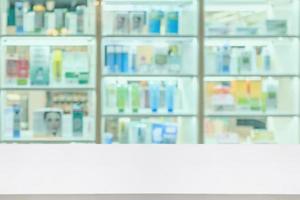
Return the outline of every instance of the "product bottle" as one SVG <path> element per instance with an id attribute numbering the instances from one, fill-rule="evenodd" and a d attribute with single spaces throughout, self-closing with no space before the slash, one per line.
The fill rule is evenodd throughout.
<path id="1" fill-rule="evenodd" d="M 171 11 L 167 13 L 167 33 L 172 34 L 178 34 L 179 30 L 179 21 L 178 23 L 179 13 L 176 11 Z"/>
<path id="2" fill-rule="evenodd" d="M 231 55 L 231 49 L 229 45 L 225 44 L 222 48 L 219 48 L 218 57 L 219 73 L 222 74 L 229 74 L 230 72 Z"/>
<path id="3" fill-rule="evenodd" d="M 21 126 L 21 109 L 19 105 L 14 105 L 13 108 L 14 115 L 13 116 L 13 138 L 20 138 Z"/>
<path id="4" fill-rule="evenodd" d="M 265 110 L 275 110 L 277 109 L 278 97 L 278 81 L 277 81 L 273 79 L 268 79 L 264 81 L 263 89 L 264 93 L 264 98 Z"/>
<path id="5" fill-rule="evenodd" d="M 15 12 L 15 7 L 13 3 L 11 2 L 9 5 L 7 19 L 7 26 L 15 26 L 16 24 L 16 19 L 15 21 L 16 17 Z"/>
<path id="6" fill-rule="evenodd" d="M 168 112 L 172 112 L 174 111 L 175 97 L 175 84 L 173 83 L 167 83 L 166 88 L 166 102 L 167 110 Z"/>
<path id="7" fill-rule="evenodd" d="M 80 5 L 76 7 L 77 19 L 77 33 L 80 34 L 84 34 L 85 32 L 85 23 L 84 25 L 85 20 L 86 6 L 82 5 Z"/>
<path id="8" fill-rule="evenodd" d="M 138 112 L 138 111 L 140 107 L 141 102 L 140 101 L 140 87 L 138 83 L 135 83 L 131 84 L 131 103 L 132 111 L 134 112 Z"/>
<path id="9" fill-rule="evenodd" d="M 15 4 L 15 12 L 16 28 L 16 33 L 23 33 L 24 30 L 23 25 L 23 17 L 24 19 L 23 12 L 23 7 L 24 5 L 22 1 L 17 1 Z"/>
<path id="10" fill-rule="evenodd" d="M 105 63 L 106 61 L 105 66 L 106 64 L 107 68 L 108 73 L 114 73 L 116 72 L 115 63 L 116 56 L 115 55 L 115 46 L 113 45 L 107 45 L 105 48 Z"/>
<path id="11" fill-rule="evenodd" d="M 150 94 L 149 96 L 150 98 L 150 107 L 152 111 L 153 112 L 157 112 L 160 104 L 160 87 L 159 83 L 153 83 L 155 82 L 151 83 L 150 84 L 150 92 L 149 90 Z"/>
<path id="12" fill-rule="evenodd" d="M 123 63 L 123 55 L 122 57 L 123 47 L 121 46 L 116 46 L 115 49 L 115 66 L 116 72 L 120 73 L 122 69 Z"/>
<path id="13" fill-rule="evenodd" d="M 84 114 L 83 109 L 81 104 L 77 103 L 75 103 L 74 105 L 73 103 L 72 111 L 73 127 L 73 136 L 76 137 L 82 137 L 83 135 L 83 120 Z"/>
<path id="14" fill-rule="evenodd" d="M 106 101 L 106 105 L 108 109 L 114 109 L 116 105 L 116 87 L 115 83 L 109 83 L 106 87 L 106 96 L 105 94 Z"/>
<path id="15" fill-rule="evenodd" d="M 44 28 L 44 24 L 45 20 L 44 15 L 45 17 L 45 10 L 46 10 L 45 6 L 41 4 L 38 4 L 34 6 L 33 9 L 35 13 L 35 23 L 34 21 L 35 27 L 35 31 L 37 32 L 41 32 Z"/>
<path id="16" fill-rule="evenodd" d="M 29 76 L 29 63 L 27 58 L 25 58 L 25 52 L 21 51 L 20 53 L 19 51 L 19 59 L 17 61 L 17 84 L 20 85 L 27 85 Z"/>
<path id="17" fill-rule="evenodd" d="M 127 85 L 123 84 L 121 84 L 117 86 L 117 107 L 119 112 L 124 112 L 125 110 L 126 104 L 128 100 L 128 90 Z"/>
<path id="18" fill-rule="evenodd" d="M 62 65 L 63 59 L 63 55 L 62 51 L 57 49 L 58 50 L 54 50 L 53 55 L 52 72 L 53 78 L 56 83 L 58 83 L 62 81 L 62 77 L 63 69 Z"/>
<path id="19" fill-rule="evenodd" d="M 265 49 L 264 47 L 263 56 L 264 63 L 263 61 L 264 65 L 264 72 L 268 73 L 269 72 L 271 71 L 271 65 L 272 65 L 271 61 L 271 57 L 269 49 L 266 47 Z"/>
<path id="20" fill-rule="evenodd" d="M 55 34 L 54 33 L 55 28 L 56 30 L 56 26 L 55 22 L 56 22 L 54 10 L 55 8 L 55 1 L 53 0 L 47 0 L 46 3 L 46 8 L 47 12 L 45 14 L 45 29 L 49 35 L 49 33 Z"/>
<path id="21" fill-rule="evenodd" d="M 123 47 L 122 49 L 121 56 L 121 61 L 120 70 L 118 70 L 122 73 L 128 73 L 129 69 L 129 49 L 127 47 Z"/>
<path id="22" fill-rule="evenodd" d="M 149 33 L 151 33 L 160 34 L 161 32 L 161 23 L 164 13 L 163 15 L 163 11 L 156 11 L 154 10 L 150 12 L 149 23 Z"/>
<path id="23" fill-rule="evenodd" d="M 250 47 L 247 47 L 242 50 L 240 55 L 238 64 L 239 68 L 239 72 L 242 73 L 250 73 L 252 70 L 252 62 L 253 64 L 252 58 L 253 56 L 252 51 Z"/>
<path id="24" fill-rule="evenodd" d="M 258 72 L 262 72 L 263 70 L 264 61 L 263 57 L 262 53 L 263 55 L 263 48 L 261 47 L 257 47 L 255 48 L 256 52 L 256 68 Z"/>

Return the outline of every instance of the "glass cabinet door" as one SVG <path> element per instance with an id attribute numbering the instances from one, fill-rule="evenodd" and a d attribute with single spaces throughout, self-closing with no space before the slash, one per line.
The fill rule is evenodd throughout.
<path id="1" fill-rule="evenodd" d="M 102 141 L 107 144 L 116 143 L 126 144 L 131 143 L 163 144 L 186 143 L 198 143 L 197 121 L 198 111 L 198 42 L 198 0 L 182 0 L 174 1 L 166 0 L 146 1 L 104 0 L 102 6 L 102 49 L 101 53 L 102 89 L 101 113 L 102 117 Z"/>
<path id="2" fill-rule="evenodd" d="M 60 143 L 83 142 L 94 143 L 96 139 L 96 74 L 97 68 L 96 57 L 97 51 L 95 30 L 96 26 L 95 19 L 96 9 L 94 0 L 81 0 L 77 1 L 59 0 L 6 0 L 1 2 L 1 39 L 0 60 L 1 64 L 0 71 L 1 111 L 0 115 L 1 123 L 1 142 L 18 143 Z"/>
<path id="3" fill-rule="evenodd" d="M 250 1 L 238 0 L 207 0 L 206 5 L 206 14 L 205 30 L 206 34 L 205 45 L 205 125 L 205 143 L 261 143 L 292 144 L 299 143 L 299 13 L 299 1 L 293 0 L 254 0 Z"/>

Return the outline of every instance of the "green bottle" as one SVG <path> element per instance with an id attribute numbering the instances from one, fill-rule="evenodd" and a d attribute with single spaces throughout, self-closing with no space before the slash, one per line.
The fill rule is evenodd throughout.
<path id="1" fill-rule="evenodd" d="M 131 101 L 132 111 L 136 113 L 136 111 L 137 113 L 140 107 L 140 87 L 138 83 L 133 83 L 131 86 Z"/>
<path id="2" fill-rule="evenodd" d="M 128 92 L 127 85 L 123 84 L 117 87 L 117 107 L 119 112 L 124 112 L 126 105 L 126 104 L 128 97 Z"/>

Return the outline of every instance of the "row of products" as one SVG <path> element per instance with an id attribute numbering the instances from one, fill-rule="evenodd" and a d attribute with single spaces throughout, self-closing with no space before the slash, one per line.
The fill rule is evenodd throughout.
<path id="1" fill-rule="evenodd" d="M 66 34 L 87 34 L 89 30 L 89 26 L 88 22 L 89 16 L 88 10 L 86 5 L 82 4 L 77 4 L 76 0 L 67 7 L 56 7 L 56 0 L 45 0 L 44 3 L 38 3 L 32 4 L 32 1 L 26 0 L 18 0 L 15 2 L 10 4 L 8 10 L 8 16 L 7 23 L 8 27 L 13 27 L 12 30 L 7 30 L 13 34 L 15 33 L 19 34 L 30 33 L 42 33 L 51 35 Z"/>
<path id="2" fill-rule="evenodd" d="M 179 45 L 173 44 L 160 47 L 157 47 L 149 45 L 143 45 L 132 47 L 133 46 L 107 45 L 105 47 L 105 59 L 106 73 L 124 73 L 128 74 L 145 73 L 153 73 L 151 74 L 160 73 L 158 74 L 167 73 L 179 73 L 181 70 L 181 49 Z"/>
<path id="3" fill-rule="evenodd" d="M 218 47 L 211 48 L 207 48 L 206 54 L 210 63 L 207 63 L 207 72 L 214 74 L 238 74 L 261 73 L 269 73 L 272 69 L 272 60 L 270 50 L 268 47 L 236 46 L 231 46 L 225 43 L 225 45 Z"/>
<path id="4" fill-rule="evenodd" d="M 116 110 L 116 109 L 120 112 L 131 111 L 135 113 L 147 110 L 151 110 L 154 114 L 160 110 L 165 110 L 168 112 L 174 112 L 175 108 L 181 107 L 179 101 L 180 97 L 180 90 L 178 86 L 177 82 L 158 82 L 134 81 L 129 82 L 113 82 L 105 84 L 105 108 L 108 110 Z"/>
<path id="5" fill-rule="evenodd" d="M 205 143 L 231 144 L 275 144 L 275 137 L 273 132 L 268 130 L 267 123 L 267 118 L 206 118 L 204 123 L 205 125 Z"/>
<path id="6" fill-rule="evenodd" d="M 268 20 L 264 20 L 264 22 L 256 22 L 258 23 L 253 25 L 253 22 L 249 23 L 249 25 L 248 25 L 243 22 L 236 24 L 234 23 L 239 20 L 237 20 L 231 23 L 226 24 L 222 23 L 206 23 L 206 34 L 209 35 L 243 35 L 247 36 L 264 35 L 286 35 L 288 32 L 288 27 L 287 20 L 278 19 L 270 19 Z M 253 14 L 250 15 L 253 16 Z"/>
<path id="7" fill-rule="evenodd" d="M 151 10 L 150 12 L 144 11 L 140 11 L 118 12 L 114 13 L 114 19 L 113 34 L 148 34 L 146 33 L 153 34 L 179 34 L 179 11 L 171 11 L 165 12 L 161 10 Z"/>
<path id="8" fill-rule="evenodd" d="M 89 113 L 89 97 L 87 93 L 85 92 L 53 92 L 50 94 L 48 94 L 48 105 L 52 107 L 62 109 L 65 114 L 69 114 L 72 113 L 73 109 L 73 105 L 80 104 L 85 115 L 88 115 Z"/>
<path id="9" fill-rule="evenodd" d="M 210 104 L 210 107 L 215 111 L 231 111 L 238 110 L 259 111 L 266 112 L 264 111 L 276 110 L 278 107 L 278 87 L 279 81 L 271 78 L 260 80 L 239 80 L 219 82 L 212 82 L 206 83 L 206 89 L 208 99 L 207 99 Z"/>
<path id="10" fill-rule="evenodd" d="M 178 135 L 178 127 L 176 123 L 172 122 L 166 122 L 164 123 L 157 119 L 150 119 L 138 120 L 126 118 L 122 118 L 118 119 L 114 118 L 108 118 L 105 122 L 105 131 L 103 141 L 104 144 L 120 143 L 121 144 L 176 144 Z"/>
<path id="11" fill-rule="evenodd" d="M 54 84 L 70 84 L 85 85 L 89 83 L 89 58 L 87 53 L 83 51 L 64 51 L 58 48 L 51 48 L 48 46 L 33 46 L 29 47 L 17 47 L 7 50 L 6 67 L 6 84 L 23 86 L 30 85 L 37 85 L 35 86 Z"/>
<path id="12" fill-rule="evenodd" d="M 79 104 L 73 104 L 72 111 L 71 115 L 65 115 L 61 109 L 57 108 L 45 108 L 38 110 L 34 111 L 33 116 L 33 137 L 62 137 L 62 134 L 69 130 L 72 134 L 72 137 L 83 137 L 84 129 L 84 114 L 82 106 Z M 21 116 L 23 111 L 20 105 L 15 104 L 15 105 L 6 108 L 5 111 L 6 120 L 4 125 L 5 133 L 12 138 L 17 139 L 22 138 L 22 133 L 21 124 L 22 120 Z"/>

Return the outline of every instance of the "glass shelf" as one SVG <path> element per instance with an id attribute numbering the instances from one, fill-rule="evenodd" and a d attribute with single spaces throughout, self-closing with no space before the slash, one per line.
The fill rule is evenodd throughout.
<path id="1" fill-rule="evenodd" d="M 209 117 L 205 118 L 205 139 L 204 143 L 207 144 L 297 144 L 298 142 L 299 134 L 297 130 L 299 130 L 299 117 L 283 116 L 233 116 L 225 117 L 219 116 L 217 117 Z"/>
<path id="2" fill-rule="evenodd" d="M 269 73 L 263 74 L 252 74 L 248 73 L 250 74 L 206 74 L 205 77 L 205 81 L 215 81 L 227 79 L 228 81 L 228 78 L 234 79 L 235 78 L 239 78 L 244 79 L 249 77 L 250 78 L 261 78 L 261 77 L 265 78 L 269 77 L 278 78 L 300 78 L 300 74 L 273 74 Z"/>
<path id="3" fill-rule="evenodd" d="M 236 112 L 209 112 L 209 111 L 204 115 L 207 117 L 299 117 L 300 115 L 295 113 L 289 113 L 271 112 L 246 112 L 242 111 Z"/>
<path id="4" fill-rule="evenodd" d="M 196 144 L 198 140 L 198 130 L 194 127 L 197 127 L 197 121 L 195 116 L 186 117 L 174 116 L 163 116 L 159 117 L 143 116 L 114 116 L 103 118 L 102 123 L 103 130 L 102 135 L 103 143 L 106 144 Z"/>
<path id="5" fill-rule="evenodd" d="M 9 91 L 2 90 L 1 93 L 2 104 L 1 119 L 1 141 L 6 142 L 18 142 L 23 143 L 38 142 L 57 143 L 84 142 L 93 140 L 95 142 L 95 95 L 94 90 L 88 92 L 85 90 L 33 90 L 7 90 Z"/>
<path id="6" fill-rule="evenodd" d="M 24 1 L 6 0 L 1 2 L 2 32 L 3 35 L 36 35 L 45 36 L 70 35 L 74 36 L 79 35 L 90 35 L 96 33 L 95 22 L 96 15 L 95 2 L 94 0 L 83 0 L 77 1 L 75 6 L 71 1 L 60 0 L 50 1 L 43 0 L 39 1 Z"/>

